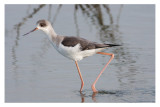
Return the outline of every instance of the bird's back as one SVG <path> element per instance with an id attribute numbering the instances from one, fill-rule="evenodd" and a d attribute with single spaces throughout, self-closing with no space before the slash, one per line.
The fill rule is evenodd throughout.
<path id="1" fill-rule="evenodd" d="M 85 57 L 90 56 L 98 52 L 99 52 L 104 49 L 112 46 L 116 46 L 117 45 L 109 44 L 101 44 L 94 42 L 89 41 L 83 38 L 76 37 L 70 36 L 63 36 L 63 41 L 62 39 L 57 50 L 64 56 L 70 58 L 68 59 L 77 60 L 75 61 L 83 59 Z"/>

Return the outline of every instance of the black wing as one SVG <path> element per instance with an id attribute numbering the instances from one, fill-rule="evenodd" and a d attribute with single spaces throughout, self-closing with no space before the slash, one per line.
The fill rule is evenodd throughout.
<path id="1" fill-rule="evenodd" d="M 82 52 L 84 50 L 96 49 L 99 48 L 103 48 L 115 46 L 119 46 L 120 45 L 108 44 L 101 44 L 94 42 L 89 41 L 83 38 L 75 37 L 71 37 L 68 36 L 64 37 L 64 38 L 62 42 L 62 43 L 64 46 L 73 47 L 77 45 L 78 44 L 80 44 Z"/>

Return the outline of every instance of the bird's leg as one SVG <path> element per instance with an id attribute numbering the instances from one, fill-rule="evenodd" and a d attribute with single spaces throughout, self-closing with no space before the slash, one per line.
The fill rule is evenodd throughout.
<path id="1" fill-rule="evenodd" d="M 110 60 L 109 60 L 102 70 L 99 74 L 98 76 L 92 85 L 92 88 L 93 92 L 98 92 L 95 87 L 95 85 L 101 75 L 104 71 L 108 65 L 112 60 L 114 58 L 114 54 L 110 53 L 98 52 L 96 53 L 98 54 L 107 55 L 111 56 Z"/>
<path id="2" fill-rule="evenodd" d="M 82 91 L 84 84 L 82 76 L 78 65 L 77 61 L 75 61 L 76 66 L 81 80 L 81 84 L 80 93 Z"/>

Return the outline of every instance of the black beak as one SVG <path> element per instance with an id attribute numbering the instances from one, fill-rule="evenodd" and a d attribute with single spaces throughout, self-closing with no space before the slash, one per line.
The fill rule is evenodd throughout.
<path id="1" fill-rule="evenodd" d="M 28 34 L 37 30 L 39 29 L 37 28 L 36 28 L 31 31 L 21 36 L 29 35 Z"/>

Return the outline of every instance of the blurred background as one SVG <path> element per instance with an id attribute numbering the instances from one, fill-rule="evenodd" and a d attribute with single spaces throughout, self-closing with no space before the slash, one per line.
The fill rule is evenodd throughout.
<path id="1" fill-rule="evenodd" d="M 8 102 L 155 102 L 155 5 L 120 5 L 98 4 L 85 4 L 65 5 L 61 4 L 53 5 L 49 4 L 47 5 L 43 4 L 39 5 L 11 5 L 7 4 L 5 7 L 5 101 Z M 80 86 L 81 85 L 79 76 L 75 65 L 73 61 L 69 60 L 58 53 L 50 44 L 47 37 L 43 32 L 39 31 L 34 32 L 26 36 L 21 36 L 36 27 L 36 22 L 41 19 L 49 20 L 52 24 L 57 34 L 71 36 L 78 36 L 96 42 L 103 43 L 120 44 L 120 47 L 115 47 L 105 50 L 105 52 L 114 53 L 115 57 L 100 78 L 95 87 L 100 91 L 96 94 L 92 93 L 91 84 L 93 83 L 100 71 L 109 59 L 109 56 L 97 55 L 86 58 L 78 63 L 85 83 L 84 88 L 82 93 L 79 92 Z"/>

